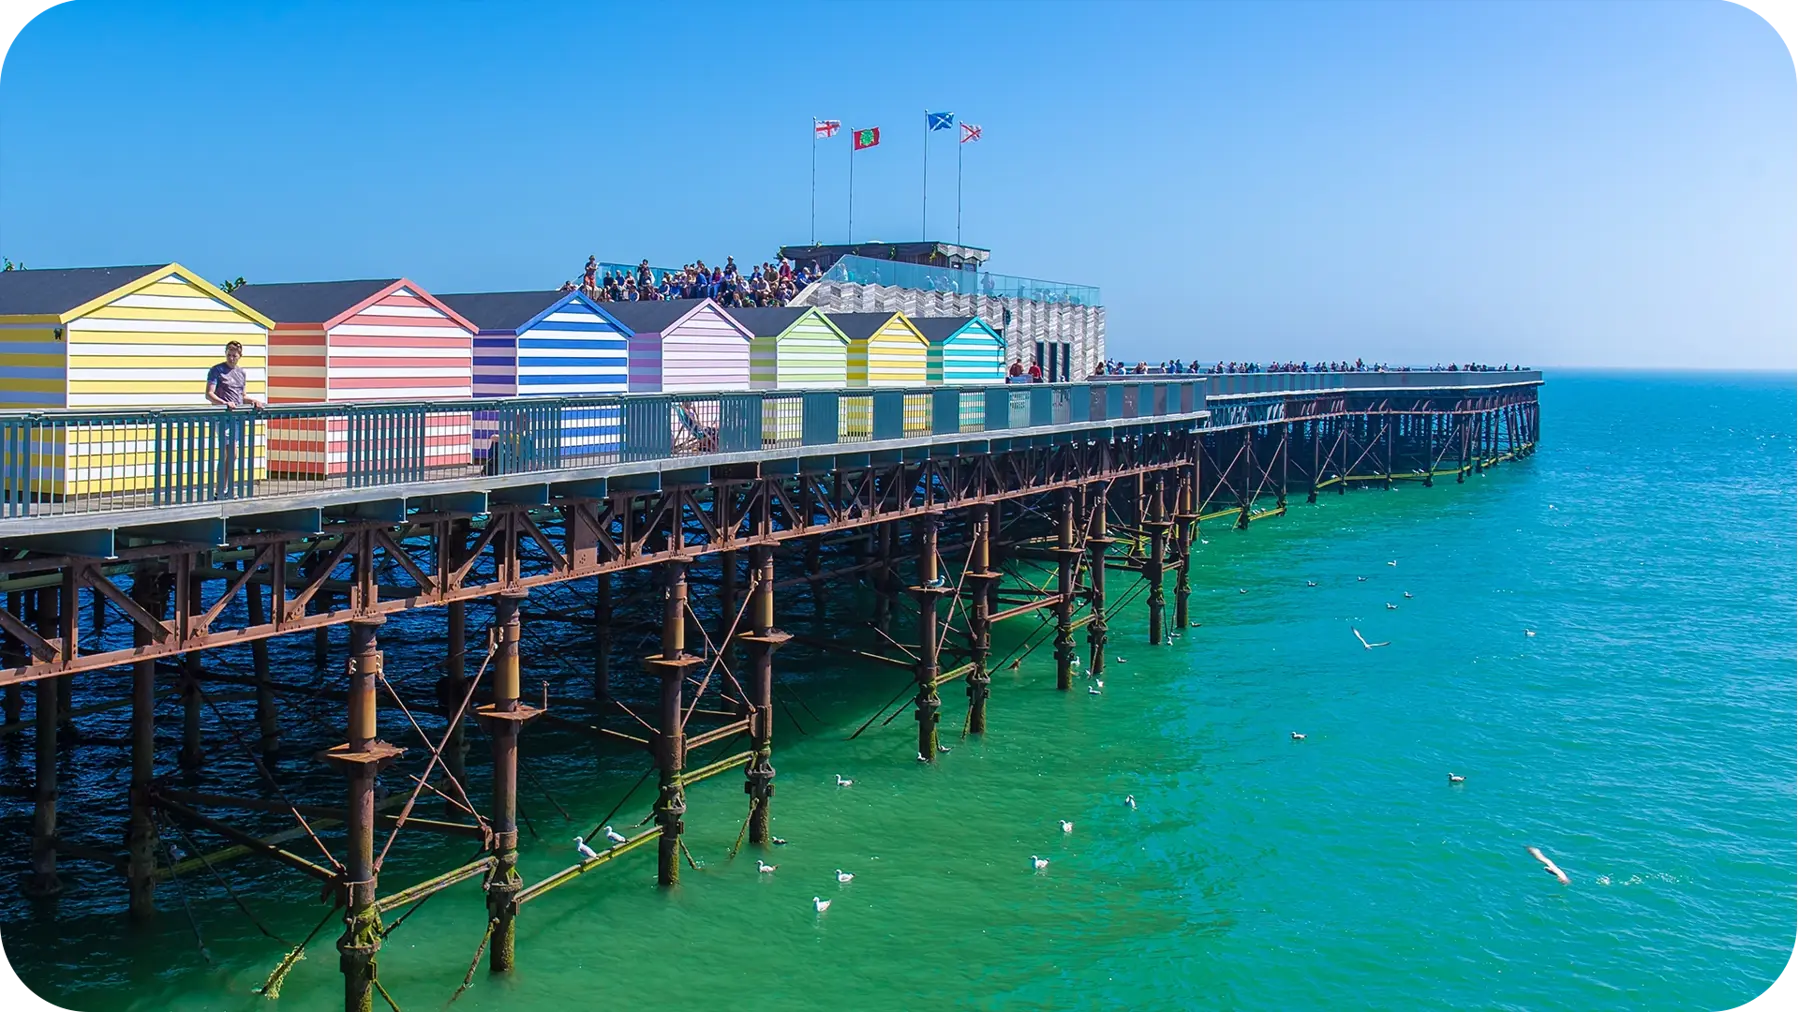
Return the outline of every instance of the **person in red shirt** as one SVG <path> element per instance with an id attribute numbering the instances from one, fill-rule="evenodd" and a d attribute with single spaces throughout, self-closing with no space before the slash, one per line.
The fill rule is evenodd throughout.
<path id="1" fill-rule="evenodd" d="M 1028 374 L 1032 383 L 1043 382 L 1043 371 L 1041 365 L 1034 361 L 1029 368 Z"/>

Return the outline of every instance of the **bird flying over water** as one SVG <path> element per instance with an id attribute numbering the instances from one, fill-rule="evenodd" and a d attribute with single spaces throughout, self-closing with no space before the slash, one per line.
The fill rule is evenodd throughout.
<path id="1" fill-rule="evenodd" d="M 603 828 L 603 833 L 609 841 L 616 844 L 626 842 L 626 838 L 615 831 L 611 825 L 608 825 Z"/>
<path id="2" fill-rule="evenodd" d="M 853 780 L 844 778 L 839 774 L 836 775 L 836 785 L 842 788 L 846 788 L 852 786 Z"/>
<path id="3" fill-rule="evenodd" d="M 1527 851 L 1543 865 L 1546 872 L 1556 877 L 1561 884 L 1566 885 L 1570 884 L 1569 878 L 1552 860 L 1548 858 L 1536 846 L 1528 846 Z"/>
<path id="4" fill-rule="evenodd" d="M 1038 871 L 1045 870 L 1049 864 L 1048 860 L 1032 854 L 1032 859 L 1033 868 Z"/>
<path id="5" fill-rule="evenodd" d="M 583 859 L 589 859 L 596 858 L 598 855 L 584 840 L 582 836 L 575 836 L 574 841 L 578 852 Z"/>
<path id="6" fill-rule="evenodd" d="M 836 874 L 837 880 L 841 883 L 848 883 L 854 879 L 854 874 L 845 872 L 841 869 L 837 869 Z"/>
<path id="7" fill-rule="evenodd" d="M 816 912 L 821 914 L 828 910 L 832 901 L 823 899 L 815 895 L 813 901 Z"/>
<path id="8" fill-rule="evenodd" d="M 1357 629 L 1352 628 L 1352 632 L 1361 643 L 1365 649 L 1372 649 L 1385 646 L 1390 645 L 1390 641 L 1383 641 L 1375 643 L 1368 642 Z"/>
<path id="9" fill-rule="evenodd" d="M 1073 832 L 1074 826 L 1072 822 L 1065 820 L 1059 820 L 1062 830 L 1065 834 L 1069 834 Z"/>

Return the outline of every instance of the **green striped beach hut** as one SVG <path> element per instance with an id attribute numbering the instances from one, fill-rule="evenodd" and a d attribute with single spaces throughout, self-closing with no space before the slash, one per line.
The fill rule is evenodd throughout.
<path id="1" fill-rule="evenodd" d="M 812 387 L 840 388 L 848 385 L 848 337 L 816 307 L 735 308 L 726 310 L 732 318 L 751 333 L 750 389 L 773 390 Z"/>
<path id="2" fill-rule="evenodd" d="M 1005 342 L 1001 335 L 979 317 L 910 317 L 911 322 L 928 339 L 927 379 L 931 385 L 968 385 L 1004 382 L 1006 373 Z"/>

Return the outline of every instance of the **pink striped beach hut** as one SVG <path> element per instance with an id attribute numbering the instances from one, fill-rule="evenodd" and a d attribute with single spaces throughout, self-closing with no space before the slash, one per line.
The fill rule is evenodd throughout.
<path id="1" fill-rule="evenodd" d="M 408 278 L 306 283 L 241 285 L 232 294 L 275 322 L 269 341 L 268 391 L 271 404 L 333 403 L 464 399 L 473 397 L 473 337 L 476 327 Z M 338 420 L 273 420 L 269 436 L 270 472 L 322 477 L 346 474 L 347 422 Z M 465 411 L 434 413 L 425 418 L 425 467 L 435 471 L 469 466 L 471 459 L 471 415 Z"/>
<path id="2" fill-rule="evenodd" d="M 754 335 L 710 298 L 635 302 L 607 302 L 603 307 L 631 333 L 628 340 L 628 389 L 632 392 L 681 392 L 747 390 L 750 385 L 750 344 Z"/>

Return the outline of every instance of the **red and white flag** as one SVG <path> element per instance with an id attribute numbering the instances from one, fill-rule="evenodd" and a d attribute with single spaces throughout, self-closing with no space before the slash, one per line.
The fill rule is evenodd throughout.
<path id="1" fill-rule="evenodd" d="M 842 123 L 838 120 L 822 120 L 814 119 L 815 138 L 829 138 L 833 136 L 839 131 Z"/>
<path id="2" fill-rule="evenodd" d="M 966 143 L 980 140 L 982 136 L 982 127 L 965 122 L 960 124 L 962 134 L 959 143 Z"/>

